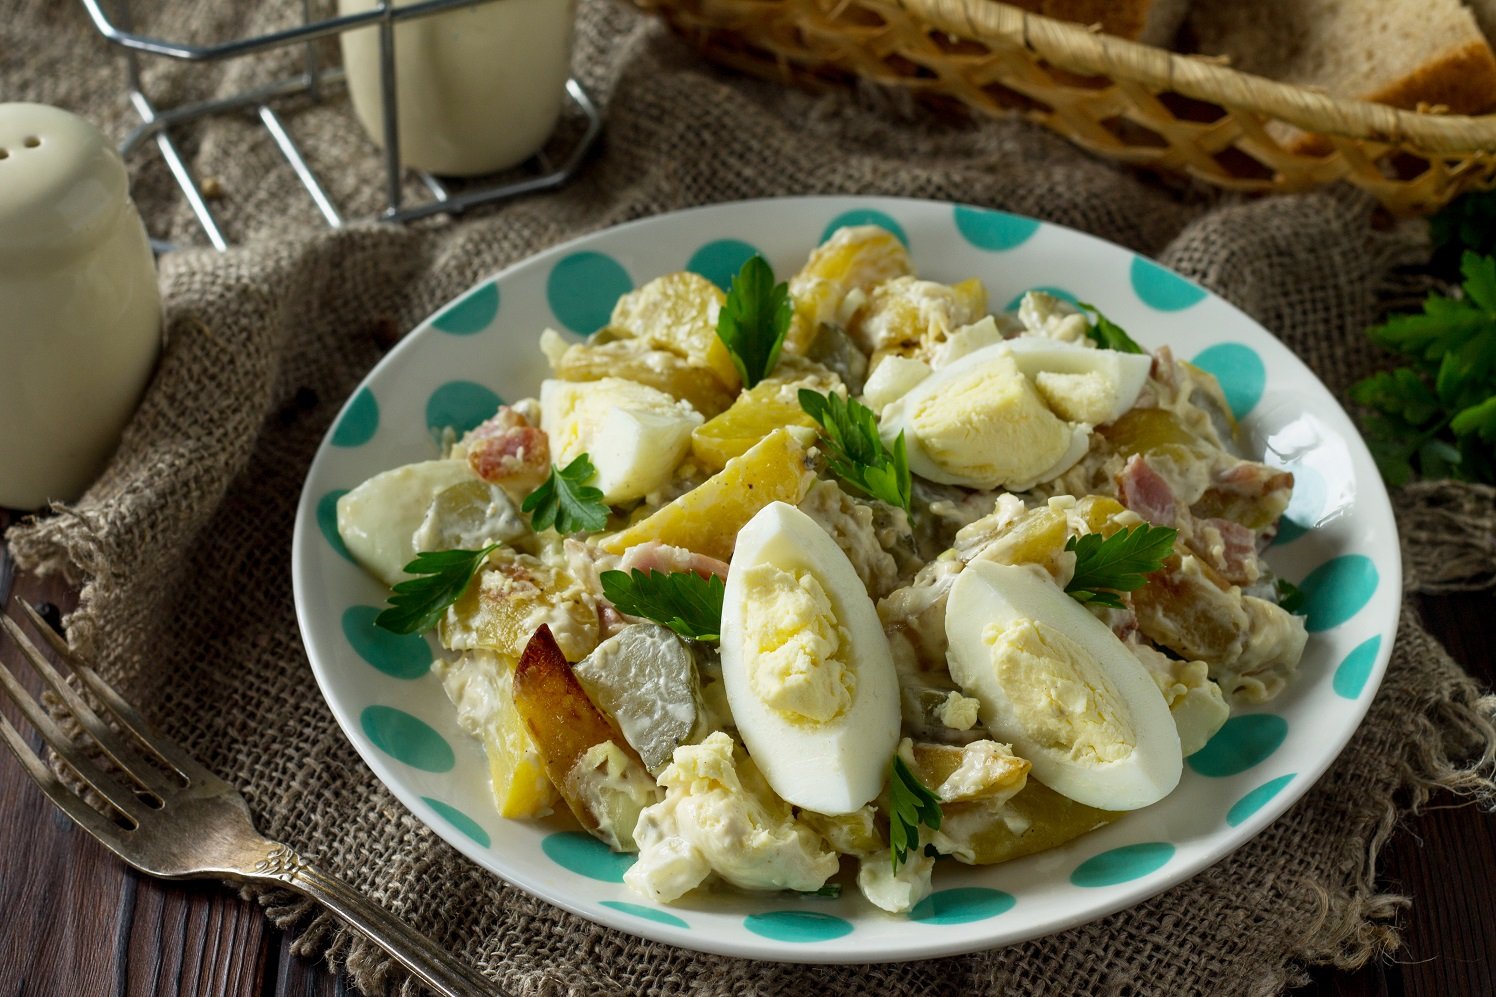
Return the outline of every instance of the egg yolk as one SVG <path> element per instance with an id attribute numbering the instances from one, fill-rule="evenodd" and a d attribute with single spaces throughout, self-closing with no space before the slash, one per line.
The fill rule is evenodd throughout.
<path id="1" fill-rule="evenodd" d="M 743 631 L 752 643 L 747 667 L 750 690 L 766 705 L 792 722 L 824 723 L 835 720 L 851 708 L 856 677 L 848 661 L 849 636 L 839 622 L 827 593 L 812 572 L 787 570 L 765 562 L 743 570 L 745 605 Z"/>
<path id="2" fill-rule="evenodd" d="M 1055 465 L 1070 445 L 1070 432 L 1066 424 L 1052 413 L 1009 354 L 1003 354 L 973 366 L 918 403 L 909 416 L 915 439 L 933 463 L 952 475 L 982 487 L 993 487 L 1006 481 L 1033 479 Z"/>
<path id="3" fill-rule="evenodd" d="M 1135 749 L 1136 736 L 1125 704 L 1093 655 L 1059 630 L 1041 621 L 1020 618 L 1002 626 L 991 624 L 982 631 L 996 679 L 1005 691 L 1012 710 L 1033 739 L 1044 747 L 1079 762 L 1101 764 L 1126 759 Z"/>

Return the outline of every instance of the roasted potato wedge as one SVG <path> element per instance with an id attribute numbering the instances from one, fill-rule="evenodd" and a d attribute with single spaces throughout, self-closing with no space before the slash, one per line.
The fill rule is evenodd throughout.
<path id="1" fill-rule="evenodd" d="M 547 625 L 539 626 L 526 646 L 513 676 L 513 701 L 539 753 L 549 779 L 583 827 L 618 851 L 636 850 L 632 832 L 640 810 L 657 800 L 658 791 L 640 759 L 609 719 L 590 701 Z"/>

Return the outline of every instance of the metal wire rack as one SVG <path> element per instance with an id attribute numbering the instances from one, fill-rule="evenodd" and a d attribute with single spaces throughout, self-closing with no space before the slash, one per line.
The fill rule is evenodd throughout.
<path id="1" fill-rule="evenodd" d="M 319 101 L 346 87 L 342 68 L 324 65 L 313 43 L 360 27 L 377 26 L 380 34 L 380 81 L 383 98 L 383 153 L 387 207 L 375 217 L 384 221 L 404 222 L 439 214 L 458 214 L 474 206 L 564 185 L 579 171 L 602 129 L 602 113 L 581 83 L 571 77 L 565 87 L 569 99 L 585 123 L 579 135 L 560 151 L 545 149 L 524 165 L 522 176 L 452 189 L 439 177 L 422 170 L 413 170 L 430 198 L 408 202 L 403 188 L 396 92 L 395 25 L 449 10 L 505 0 L 426 0 L 396 7 L 391 0 L 380 0 L 372 10 L 327 18 L 314 17 L 310 0 L 302 0 L 302 23 L 289 28 L 208 45 L 189 44 L 135 33 L 129 0 L 117 0 L 112 11 L 105 11 L 102 0 L 81 0 L 93 24 L 107 42 L 124 50 L 129 100 L 143 122 L 126 136 L 119 149 L 126 158 L 148 142 L 153 142 L 210 243 L 220 251 L 230 246 L 222 226 L 174 137 L 173 130 L 218 113 L 253 111 L 329 226 L 343 227 L 344 219 L 273 105 L 304 94 Z M 196 62 L 213 62 L 295 45 L 304 46 L 302 72 L 225 97 L 161 108 L 145 91 L 141 69 L 142 55 Z M 153 241 L 159 251 L 174 248 L 171 244 Z"/>

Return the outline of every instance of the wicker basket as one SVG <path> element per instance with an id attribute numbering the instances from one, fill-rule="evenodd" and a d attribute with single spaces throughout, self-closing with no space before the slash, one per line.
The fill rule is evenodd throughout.
<path id="1" fill-rule="evenodd" d="M 958 102 L 987 115 L 1020 115 L 1041 123 L 1094 152 L 1140 166 L 1182 172 L 1222 187 L 1247 191 L 1297 191 L 1342 180 L 1363 188 L 1398 216 L 1433 211 L 1463 191 L 1496 186 L 1496 114 L 1472 117 L 1403 110 L 1265 80 L 1208 60 L 1138 44 L 990 0 L 634 0 L 640 7 L 657 12 L 709 57 L 740 70 L 788 82 L 823 86 L 857 77 L 924 95 Z M 1321 153 L 1294 151 L 1283 140 L 1306 131 L 1324 136 Z"/>

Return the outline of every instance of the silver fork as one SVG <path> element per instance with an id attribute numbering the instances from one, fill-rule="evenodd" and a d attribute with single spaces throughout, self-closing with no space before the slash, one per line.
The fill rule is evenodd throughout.
<path id="1" fill-rule="evenodd" d="M 242 795 L 144 722 L 137 712 L 80 659 L 30 606 L 17 599 L 27 619 L 78 679 L 108 710 L 119 730 L 106 724 L 49 662 L 11 617 L 0 612 L 0 626 L 117 768 L 123 779 L 88 757 L 25 690 L 12 672 L 0 661 L 0 693 L 12 701 L 49 746 L 113 811 L 105 814 L 71 789 L 34 753 L 12 723 L 0 713 L 0 735 L 30 775 L 56 805 L 126 863 L 147 874 L 168 879 L 207 878 L 282 886 L 314 899 L 375 942 L 437 994 L 452 997 L 499 993 L 494 985 L 340 879 L 312 865 L 286 844 L 269 840 L 256 831 Z"/>

